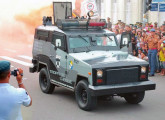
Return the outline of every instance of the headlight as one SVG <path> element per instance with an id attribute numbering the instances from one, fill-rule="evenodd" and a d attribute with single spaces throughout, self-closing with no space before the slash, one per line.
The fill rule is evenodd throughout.
<path id="1" fill-rule="evenodd" d="M 103 75 L 103 71 L 101 70 L 97 70 L 97 77 L 102 77 Z"/>
<path id="2" fill-rule="evenodd" d="M 141 67 L 141 73 L 146 73 L 146 67 Z"/>

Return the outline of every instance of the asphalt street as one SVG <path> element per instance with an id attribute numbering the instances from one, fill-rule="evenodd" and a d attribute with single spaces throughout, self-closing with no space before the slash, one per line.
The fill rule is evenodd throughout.
<path id="1" fill-rule="evenodd" d="M 79 108 L 76 103 L 74 93 L 63 88 L 56 87 L 53 94 L 45 94 L 40 90 L 39 83 L 39 73 L 29 73 L 29 66 L 31 66 L 32 52 L 32 44 L 28 43 L 15 43 L 11 42 L 1 41 L 0 50 L 0 60 L 9 60 L 11 63 L 11 69 L 21 67 L 24 71 L 24 76 L 23 81 L 25 85 L 27 90 L 33 99 L 33 105 L 27 108 L 22 106 L 22 113 L 24 120 L 165 120 L 165 76 L 161 76 L 157 75 L 149 79 L 156 83 L 156 90 L 152 91 L 147 91 L 144 100 L 138 105 L 131 105 L 126 102 L 123 98 L 119 97 L 115 97 L 110 101 L 105 101 L 99 100 L 98 103 L 97 109 L 89 112 L 84 111 Z M 10 82 L 13 86 L 18 87 L 16 80 L 12 75 Z"/>

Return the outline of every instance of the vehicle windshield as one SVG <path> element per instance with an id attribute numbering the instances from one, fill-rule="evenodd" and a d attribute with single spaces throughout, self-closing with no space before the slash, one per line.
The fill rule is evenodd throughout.
<path id="1" fill-rule="evenodd" d="M 75 48 L 86 47 L 91 46 L 90 42 L 90 38 L 89 37 L 85 37 L 79 36 L 81 37 L 75 37 L 71 38 L 73 37 L 69 38 L 69 46 L 71 49 Z"/>
<path id="2" fill-rule="evenodd" d="M 73 37 L 69 37 L 69 49 L 71 49 L 73 53 L 74 52 L 76 51 L 74 50 L 80 49 L 76 52 L 88 51 L 95 50 L 110 50 L 113 46 L 113 48 L 116 47 L 117 49 L 116 39 L 115 41 L 115 36 L 111 35 L 113 36 L 103 35 L 105 36 L 94 36 L 90 37 L 88 36 L 84 36 L 78 35 L 80 36 Z"/>
<path id="3" fill-rule="evenodd" d="M 94 37 L 91 39 L 96 40 L 97 46 L 117 46 L 115 39 L 115 37 L 113 36 L 105 36 L 101 37 Z"/>

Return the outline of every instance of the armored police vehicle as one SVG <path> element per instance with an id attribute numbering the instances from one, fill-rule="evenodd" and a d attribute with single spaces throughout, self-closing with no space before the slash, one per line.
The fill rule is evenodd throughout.
<path id="1" fill-rule="evenodd" d="M 128 50 L 130 42 L 130 36 L 125 33 L 121 36 L 120 45 L 117 41 L 115 34 L 105 29 L 106 25 L 105 20 L 92 20 L 90 17 L 93 13 L 89 11 L 89 19 L 60 19 L 54 18 L 55 25 L 51 25 L 51 17 L 44 17 L 43 21 L 43 25 L 36 28 L 35 33 L 33 47 L 33 58 L 32 62 L 34 66 L 30 68 L 30 72 L 39 72 L 39 82 L 41 90 L 45 93 L 52 93 L 55 87 L 63 87 L 75 92 L 76 101 L 79 107 L 84 110 L 91 110 L 95 108 L 97 103 L 97 96 L 105 96 L 107 95 L 112 96 L 117 95 L 125 98 L 128 103 L 134 104 L 138 104 L 143 100 L 146 90 L 151 90 L 155 89 L 155 85 L 152 81 L 148 80 L 148 63 L 145 61 L 131 55 L 126 52 L 121 51 L 124 50 Z M 54 11 L 58 5 L 64 9 L 60 11 L 72 8 L 70 3 L 54 3 Z M 71 13 L 65 11 L 65 17 L 71 15 Z"/>

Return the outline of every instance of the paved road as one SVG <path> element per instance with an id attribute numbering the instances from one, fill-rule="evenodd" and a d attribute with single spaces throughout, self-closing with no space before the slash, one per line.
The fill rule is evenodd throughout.
<path id="1" fill-rule="evenodd" d="M 98 106 L 96 110 L 89 112 L 84 111 L 79 109 L 77 105 L 75 100 L 74 93 L 62 88 L 55 88 L 54 94 L 46 94 L 42 93 L 39 86 L 38 77 L 38 73 L 33 74 L 29 73 L 28 69 L 31 65 L 32 53 L 31 55 L 32 46 L 31 44 L 19 43 L 13 43 L 3 42 L 3 47 L 1 44 L 0 51 L 0 60 L 7 60 L 11 61 L 12 69 L 19 67 L 23 68 L 24 72 L 24 82 L 26 87 L 28 91 L 31 95 L 33 99 L 33 103 L 32 107 L 26 108 L 22 106 L 22 112 L 24 120 L 164 120 L 165 118 L 165 78 L 158 75 L 149 79 L 157 83 L 157 87 L 155 91 L 150 91 L 146 92 L 145 98 L 141 104 L 137 105 L 131 105 L 126 103 L 124 99 L 119 97 L 114 97 L 113 101 L 98 101 Z M 14 77 L 11 77 L 11 84 L 17 87 L 16 81 Z"/>

